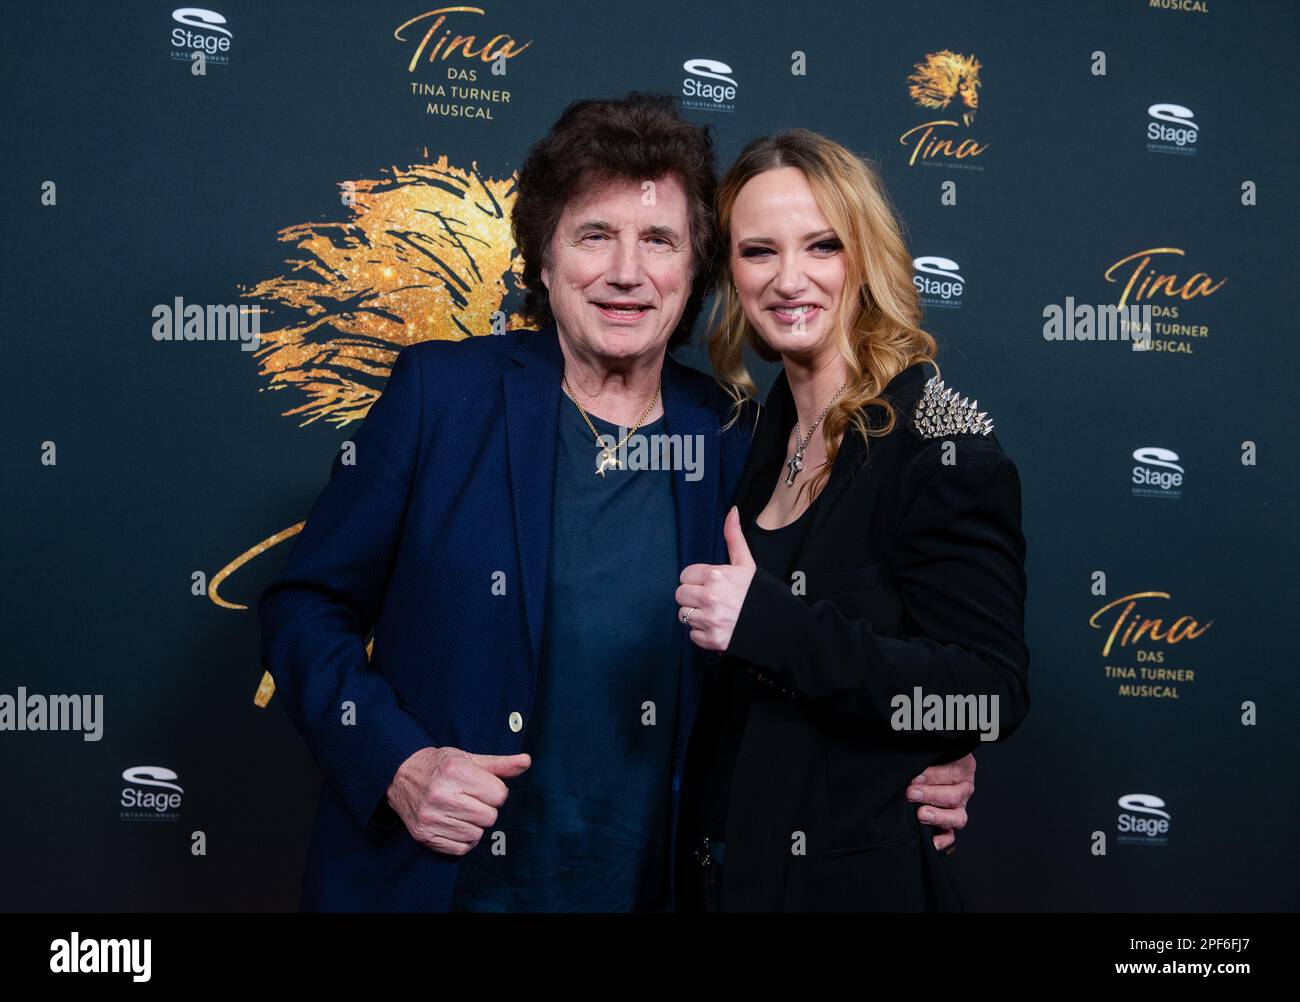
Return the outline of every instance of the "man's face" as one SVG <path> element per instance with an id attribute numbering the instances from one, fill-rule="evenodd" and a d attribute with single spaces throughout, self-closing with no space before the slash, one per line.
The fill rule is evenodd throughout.
<path id="1" fill-rule="evenodd" d="M 561 336 L 578 355 L 614 363 L 662 354 L 679 321 L 691 291 L 692 261 L 687 197 L 674 174 L 648 184 L 623 180 L 605 182 L 580 191 L 565 207 L 552 238 L 550 262 L 541 272 Z"/>

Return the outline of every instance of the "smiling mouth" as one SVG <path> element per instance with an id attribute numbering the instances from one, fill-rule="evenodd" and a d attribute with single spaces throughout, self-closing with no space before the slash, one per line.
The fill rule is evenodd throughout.
<path id="1" fill-rule="evenodd" d="M 637 320 L 649 313 L 650 307 L 644 304 L 607 302 L 595 302 L 594 304 L 607 318 L 617 321 L 632 321 Z"/>
<path id="2" fill-rule="evenodd" d="M 809 321 L 822 309 L 814 304 L 799 304 L 792 306 L 771 306 L 768 311 L 773 313 L 782 323 L 792 325 Z"/>

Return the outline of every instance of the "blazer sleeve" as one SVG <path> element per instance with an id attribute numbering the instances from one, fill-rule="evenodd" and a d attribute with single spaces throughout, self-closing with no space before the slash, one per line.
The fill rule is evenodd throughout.
<path id="1" fill-rule="evenodd" d="M 816 701 L 889 730 L 893 697 L 921 688 L 923 696 L 997 695 L 999 740 L 1009 735 L 1028 713 L 1028 653 L 1023 633 L 1026 586 L 1019 475 L 1015 465 L 993 441 L 974 437 L 958 439 L 955 465 L 943 465 L 940 441 L 929 442 L 905 465 L 899 478 L 902 513 L 891 571 L 912 637 L 880 636 L 869 619 L 849 619 L 829 600 L 809 602 L 794 595 L 788 583 L 759 567 L 746 596 L 727 652 L 756 666 L 758 674 L 801 699 Z M 925 736 L 956 749 L 979 745 L 974 732 L 926 732 Z"/>
<path id="2" fill-rule="evenodd" d="M 419 451 L 422 405 L 419 357 L 409 347 L 398 354 L 385 389 L 353 438 L 355 463 L 345 464 L 336 456 L 329 481 L 312 508 L 282 573 L 262 595 L 257 608 L 262 626 L 261 653 L 279 697 L 329 783 L 356 822 L 373 835 L 392 830 L 401 822 L 386 802 L 386 790 L 402 762 L 417 750 L 435 744 L 420 721 L 403 707 L 388 681 L 370 666 L 365 642 L 378 616 L 397 551 Z M 355 704 L 354 722 L 343 724 L 344 701 Z"/>

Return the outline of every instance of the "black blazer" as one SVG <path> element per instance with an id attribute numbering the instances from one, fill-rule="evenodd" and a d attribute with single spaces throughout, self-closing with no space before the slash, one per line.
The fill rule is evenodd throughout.
<path id="1" fill-rule="evenodd" d="M 794 566 L 804 574 L 805 594 L 760 567 L 750 585 L 728 650 L 710 665 L 701 718 L 691 739 L 683 797 L 695 797 L 705 782 L 729 692 L 726 673 L 744 672 L 754 680 L 753 697 L 732 780 L 726 826 L 723 902 L 726 911 L 965 910 L 965 900 L 904 790 L 925 767 L 961 757 L 981 744 L 977 730 L 901 732 L 890 725 L 895 694 L 996 696 L 1001 740 L 1014 731 L 1028 711 L 1028 653 L 1022 632 L 1026 584 L 1018 471 L 983 421 L 955 395 L 945 399 L 929 366 L 918 362 L 895 377 L 883 393 L 896 406 L 896 427 L 868 444 L 850 427 L 826 484 L 806 517 L 812 518 Z M 739 494 L 746 526 L 770 496 L 796 415 L 786 376 L 781 372 L 763 408 Z M 742 504 L 756 476 L 761 502 Z M 692 827 L 678 844 L 689 851 L 700 833 Z M 795 854 L 797 833 L 802 833 L 804 853 Z M 693 866 L 684 851 L 678 865 Z"/>

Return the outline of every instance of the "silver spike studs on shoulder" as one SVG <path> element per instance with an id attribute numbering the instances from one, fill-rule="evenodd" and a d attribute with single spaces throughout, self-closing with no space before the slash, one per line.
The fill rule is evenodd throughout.
<path id="1" fill-rule="evenodd" d="M 989 435 L 993 428 L 993 421 L 985 413 L 977 410 L 977 401 L 970 401 L 945 385 L 937 376 L 932 376 L 925 385 L 924 390 L 914 409 L 911 421 L 912 429 L 923 438 L 932 439 L 961 434 Z"/>

